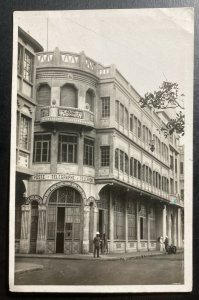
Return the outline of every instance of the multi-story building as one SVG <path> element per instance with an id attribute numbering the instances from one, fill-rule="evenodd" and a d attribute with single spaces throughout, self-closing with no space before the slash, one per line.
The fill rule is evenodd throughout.
<path id="1" fill-rule="evenodd" d="M 21 225 L 22 205 L 24 202 L 27 195 L 28 187 L 28 180 L 34 173 L 32 170 L 33 135 L 34 129 L 34 122 L 36 102 L 35 101 L 35 53 L 43 51 L 43 47 L 27 33 L 19 27 L 18 32 L 18 50 L 17 73 L 17 113 L 16 136 L 16 183 L 15 212 L 16 210 L 15 219 L 15 239 L 16 251 L 18 251 L 20 247 L 19 245 L 20 239 L 23 235 L 21 235 Z"/>
<path id="2" fill-rule="evenodd" d="M 22 217 L 21 226 L 17 228 L 21 233 L 19 252 L 27 253 L 86 253 L 93 250 L 93 238 L 98 230 L 101 234 L 105 233 L 108 239 L 109 252 L 129 252 L 147 250 L 156 250 L 158 246 L 157 238 L 161 235 L 168 235 L 170 243 L 182 247 L 182 235 L 181 224 L 183 207 L 179 197 L 179 144 L 178 137 L 174 135 L 170 138 L 165 138 L 160 130 L 161 126 L 167 122 L 168 116 L 165 112 L 157 113 L 148 108 L 141 108 L 139 104 L 140 96 L 114 65 L 105 67 L 86 56 L 83 51 L 79 54 L 75 53 L 63 52 L 57 48 L 51 52 L 40 52 L 36 54 L 36 83 L 35 87 L 36 101 L 36 107 L 34 131 L 34 142 L 31 173 L 24 190 L 26 196 L 21 211 Z"/>

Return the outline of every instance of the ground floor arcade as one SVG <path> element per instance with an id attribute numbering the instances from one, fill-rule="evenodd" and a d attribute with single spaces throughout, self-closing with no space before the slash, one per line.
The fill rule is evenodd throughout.
<path id="1" fill-rule="evenodd" d="M 16 219 L 15 217 L 16 252 L 25 253 L 63 253 L 67 254 L 78 253 L 87 253 L 93 251 L 93 238 L 98 230 L 102 236 L 104 232 L 108 240 L 108 252 L 117 252 L 150 251 L 159 249 L 158 237 L 168 235 L 169 242 L 174 244 L 178 247 L 182 247 L 183 232 L 182 231 L 182 223 L 183 213 L 182 208 L 159 199 L 155 199 L 136 191 L 124 188 L 118 185 L 105 185 L 100 188 L 95 185 L 83 184 L 67 181 L 53 183 L 48 183 L 40 194 L 31 194 L 27 197 L 20 197 L 20 194 L 26 187 L 21 184 L 20 189 L 16 195 Z M 31 183 L 28 192 L 39 190 L 36 186 L 40 183 Z M 97 190 L 98 195 L 94 193 Z"/>

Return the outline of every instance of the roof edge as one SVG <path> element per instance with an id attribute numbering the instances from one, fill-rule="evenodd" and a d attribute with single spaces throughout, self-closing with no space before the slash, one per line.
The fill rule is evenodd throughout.
<path id="1" fill-rule="evenodd" d="M 18 27 L 18 35 L 25 40 L 25 42 L 29 43 L 33 48 L 35 52 L 43 52 L 44 50 L 43 46 L 40 44 L 30 35 L 20 27 Z"/>

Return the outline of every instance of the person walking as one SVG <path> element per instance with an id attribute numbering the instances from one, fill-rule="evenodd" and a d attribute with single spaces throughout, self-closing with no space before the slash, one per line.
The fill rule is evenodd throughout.
<path id="1" fill-rule="evenodd" d="M 169 243 L 168 236 L 166 236 L 164 242 L 165 247 L 165 251 L 168 252 L 168 245 Z"/>
<path id="2" fill-rule="evenodd" d="M 99 254 L 100 244 L 100 234 L 101 233 L 97 232 L 95 237 L 93 241 L 94 247 L 94 259 L 96 255 L 96 251 L 97 253 L 97 258 L 99 258 Z"/>
<path id="3" fill-rule="evenodd" d="M 102 241 L 102 253 L 104 254 L 108 254 L 108 242 L 106 236 L 105 232 L 104 234 L 103 232 Z"/>

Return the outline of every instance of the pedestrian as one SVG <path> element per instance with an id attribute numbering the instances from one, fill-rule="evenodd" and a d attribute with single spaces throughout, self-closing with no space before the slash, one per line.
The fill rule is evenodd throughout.
<path id="1" fill-rule="evenodd" d="M 166 236 L 164 242 L 165 247 L 165 251 L 168 252 L 168 245 L 169 243 L 168 236 Z"/>
<path id="2" fill-rule="evenodd" d="M 100 234 L 101 233 L 97 232 L 95 237 L 93 241 L 94 245 L 94 259 L 96 255 L 96 251 L 97 253 L 97 258 L 99 258 L 99 254 L 100 244 Z"/>
<path id="3" fill-rule="evenodd" d="M 159 239 L 160 245 L 160 251 L 163 252 L 164 252 L 164 247 L 165 249 L 164 244 L 164 240 L 162 236 L 161 235 Z"/>
<path id="4" fill-rule="evenodd" d="M 105 232 L 104 234 L 103 232 L 102 241 L 102 253 L 104 254 L 108 254 L 108 242 L 106 236 Z"/>

